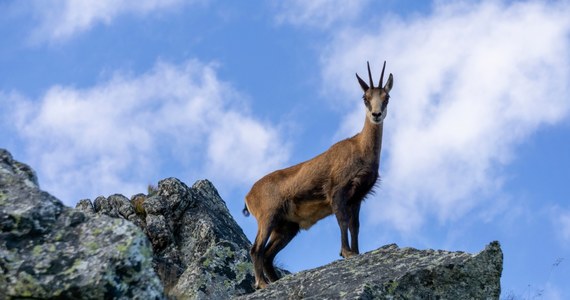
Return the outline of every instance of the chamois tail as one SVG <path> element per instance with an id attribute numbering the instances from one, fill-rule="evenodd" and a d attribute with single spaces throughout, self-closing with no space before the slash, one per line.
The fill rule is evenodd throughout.
<path id="1" fill-rule="evenodd" d="M 249 217 L 250 215 L 250 213 L 247 207 L 247 205 L 244 205 L 244 210 L 243 208 L 242 212 L 245 217 Z"/>

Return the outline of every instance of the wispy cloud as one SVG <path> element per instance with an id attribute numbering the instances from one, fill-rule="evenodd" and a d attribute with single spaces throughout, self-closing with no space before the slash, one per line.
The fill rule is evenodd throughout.
<path id="1" fill-rule="evenodd" d="M 146 184 L 161 177 L 191 175 L 221 180 L 230 185 L 250 183 L 258 177 L 282 164 L 288 157 L 288 151 L 277 128 L 257 120 L 248 113 L 242 96 L 230 86 L 217 78 L 213 67 L 196 61 L 190 61 L 180 66 L 158 62 L 153 69 L 142 75 L 130 76 L 118 73 L 108 80 L 90 88 L 78 89 L 72 87 L 54 86 L 38 99 L 27 99 L 16 94 L 0 94 L 5 124 L 12 124 L 12 131 L 19 137 L 28 157 L 26 161 L 39 171 L 42 187 L 71 204 L 83 197 L 91 197 L 119 192 L 128 195 L 143 191 Z M 161 174 L 162 168 L 174 173 Z"/>
<path id="2" fill-rule="evenodd" d="M 218 123 L 217 126 L 213 126 L 209 136 L 207 151 L 209 166 L 209 173 L 216 178 L 229 180 L 242 183 L 251 183 L 266 173 L 280 167 L 288 158 L 288 147 L 280 138 L 278 130 L 270 125 L 262 123 L 254 119 L 235 112 L 227 112 L 218 120 L 212 120 Z"/>
<path id="3" fill-rule="evenodd" d="M 570 245 L 570 211 L 568 210 L 561 210 L 563 211 L 556 214 L 555 215 L 554 220 L 555 226 L 557 229 L 561 238 L 563 239 L 563 241 Z"/>
<path id="4" fill-rule="evenodd" d="M 395 80 L 386 126 L 382 171 L 383 181 L 379 199 L 371 201 L 374 211 L 369 217 L 379 222 L 386 222 L 403 231 L 415 230 L 431 215 L 442 221 L 460 218 L 498 191 L 502 180 L 501 167 L 513 160 L 516 147 L 544 125 L 554 124 L 567 117 L 570 109 L 570 18 L 570 5 L 562 3 L 547 3 L 531 2 L 508 4 L 485 1 L 475 4 L 451 5 L 441 1 L 431 15 L 404 20 L 392 17 L 374 30 L 359 28 L 335 28 L 338 32 L 323 57 L 325 83 L 336 83 L 326 89 L 354 102 L 359 92 L 353 71 L 365 72 L 366 59 L 377 65 L 387 59 L 387 72 L 394 73 Z M 347 117 L 339 135 L 348 135 L 360 130 L 363 120 L 363 108 L 359 105 L 358 110 Z"/>
<path id="5" fill-rule="evenodd" d="M 277 21 L 281 23 L 289 23 L 298 26 L 310 26 L 320 28 L 325 28 L 337 22 L 350 20 L 358 16 L 359 12 L 366 7 L 367 0 L 341 1 L 343 0 L 317 0 L 311 1 L 293 0 L 287 1 L 277 1 L 276 8 L 278 11 L 276 15 Z"/>
<path id="6" fill-rule="evenodd" d="M 33 35 L 32 39 L 37 42 L 52 41 L 64 41 L 80 33 L 87 31 L 96 25 L 101 24 L 108 25 L 112 23 L 114 19 L 122 15 L 130 14 L 137 15 L 145 15 L 175 8 L 187 3 L 197 2 L 199 1 L 171 0 L 85 0 L 81 1 L 69 0 L 37 0 L 29 3 L 19 3 L 19 5 L 30 5 L 39 23 Z"/>

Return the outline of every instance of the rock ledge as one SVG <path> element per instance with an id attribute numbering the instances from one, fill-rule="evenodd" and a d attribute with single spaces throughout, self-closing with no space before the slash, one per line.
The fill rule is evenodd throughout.
<path id="1" fill-rule="evenodd" d="M 238 299 L 301 299 L 305 298 L 318 299 L 499 299 L 503 255 L 498 242 L 492 242 L 482 251 L 475 255 L 463 252 L 453 252 L 438 250 L 419 250 L 411 248 L 400 248 L 394 244 L 384 246 L 376 250 L 344 260 L 339 260 L 325 266 L 287 276 L 263 289 Z"/>

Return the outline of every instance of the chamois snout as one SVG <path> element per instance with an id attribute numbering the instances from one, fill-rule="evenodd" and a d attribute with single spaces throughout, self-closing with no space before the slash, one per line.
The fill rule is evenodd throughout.
<path id="1" fill-rule="evenodd" d="M 372 117 L 372 121 L 375 123 L 378 123 L 382 121 L 381 116 L 382 118 L 382 112 L 373 112 L 371 113 Z"/>

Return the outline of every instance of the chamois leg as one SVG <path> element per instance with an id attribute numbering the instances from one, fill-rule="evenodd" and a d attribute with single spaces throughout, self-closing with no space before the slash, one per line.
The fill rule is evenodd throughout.
<path id="1" fill-rule="evenodd" d="M 348 227 L 350 232 L 351 240 L 351 251 L 355 254 L 359 254 L 358 238 L 359 232 L 359 214 L 361 203 L 359 202 L 357 203 L 353 203 L 353 204 L 349 206 L 350 213 L 350 217 Z"/>
<path id="2" fill-rule="evenodd" d="M 255 287 L 259 289 L 260 288 L 264 288 L 268 283 L 264 275 L 264 261 L 265 257 L 266 245 L 270 235 L 273 226 L 265 226 L 262 222 L 258 222 L 258 231 L 253 245 L 250 252 L 251 257 L 253 262 L 255 279 Z"/>
<path id="3" fill-rule="evenodd" d="M 350 216 L 349 215 L 348 209 L 344 195 L 342 192 L 338 192 L 337 194 L 333 196 L 332 204 L 333 212 L 337 219 L 340 228 L 341 234 L 341 247 L 340 256 L 347 258 L 356 254 L 351 251 L 348 242 L 348 224 Z"/>
<path id="4" fill-rule="evenodd" d="M 264 264 L 264 270 L 266 275 L 270 282 L 273 282 L 279 279 L 279 277 L 276 272 L 274 268 L 273 263 L 274 259 L 279 252 L 290 242 L 299 231 L 299 226 L 297 223 L 286 221 L 281 223 L 272 231 L 270 240 L 266 248 Z"/>

